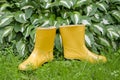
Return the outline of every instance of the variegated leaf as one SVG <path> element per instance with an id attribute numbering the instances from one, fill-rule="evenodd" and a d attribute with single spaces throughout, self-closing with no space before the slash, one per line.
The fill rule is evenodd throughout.
<path id="1" fill-rule="evenodd" d="M 52 3 L 46 3 L 45 8 L 46 9 L 47 9 L 52 6 Z"/>
<path id="2" fill-rule="evenodd" d="M 98 29 L 103 35 L 104 33 L 104 29 L 99 25 L 94 25 L 94 27 Z"/>
<path id="3" fill-rule="evenodd" d="M 31 31 L 30 36 L 33 42 L 35 43 L 35 31 L 37 30 L 34 29 L 32 30 Z"/>
<path id="4" fill-rule="evenodd" d="M 120 0 L 111 0 L 112 3 L 116 3 L 120 4 Z"/>
<path id="5" fill-rule="evenodd" d="M 33 12 L 33 9 L 31 8 L 27 8 L 29 9 L 25 9 L 25 18 L 24 20 L 27 21 L 25 19 L 26 19 L 30 18 Z"/>
<path id="6" fill-rule="evenodd" d="M 21 40 L 17 42 L 16 47 L 17 50 L 20 55 L 23 56 L 25 52 L 25 43 Z"/>
<path id="7" fill-rule="evenodd" d="M 39 21 L 39 19 L 34 19 L 32 23 L 34 25 L 36 25 Z"/>
<path id="8" fill-rule="evenodd" d="M 10 4 L 6 3 L 4 4 L 0 7 L 0 11 L 2 11 L 6 9 L 6 8 L 12 6 Z"/>
<path id="9" fill-rule="evenodd" d="M 102 19 L 101 23 L 106 24 L 111 24 L 108 22 L 109 21 L 103 18 L 103 21 Z"/>
<path id="10" fill-rule="evenodd" d="M 115 37 L 116 38 L 120 37 L 118 33 L 116 32 L 114 32 L 116 31 L 112 29 L 114 28 L 109 28 L 107 29 L 109 34 L 111 38 L 111 39 Z"/>
<path id="11" fill-rule="evenodd" d="M 45 2 L 51 2 L 51 0 L 42 0 Z"/>
<path id="12" fill-rule="evenodd" d="M 78 0 L 75 5 L 75 7 L 79 7 L 83 5 L 83 4 L 87 4 L 87 0 Z"/>
<path id="13" fill-rule="evenodd" d="M 20 9 L 23 10 L 30 8 L 34 8 L 34 7 L 30 5 L 25 5 L 27 6 L 24 6 Z"/>
<path id="14" fill-rule="evenodd" d="M 87 16 L 91 16 L 95 14 L 97 10 L 97 9 L 96 5 L 90 5 L 86 7 L 86 14 Z"/>
<path id="15" fill-rule="evenodd" d="M 112 15 L 116 18 L 119 23 L 120 21 L 120 11 L 112 11 Z"/>
<path id="16" fill-rule="evenodd" d="M 82 24 L 87 25 L 91 25 L 91 24 L 88 20 L 84 20 L 83 18 L 82 23 Z"/>
<path id="17" fill-rule="evenodd" d="M 10 42 L 14 39 L 15 39 L 16 35 L 15 31 L 13 31 L 9 34 L 8 39 L 9 43 Z"/>
<path id="18" fill-rule="evenodd" d="M 80 13 L 78 12 L 73 12 L 71 15 L 71 20 L 72 20 L 74 24 L 78 24 L 80 20 Z"/>
<path id="19" fill-rule="evenodd" d="M 99 37 L 100 43 L 105 46 L 110 47 L 110 46 L 109 42 L 105 39 L 101 37 Z"/>
<path id="20" fill-rule="evenodd" d="M 34 27 L 35 26 L 29 25 L 23 34 L 24 34 L 24 38 L 28 37 L 30 35 L 31 31 Z"/>
<path id="21" fill-rule="evenodd" d="M 106 12 L 107 12 L 107 8 L 106 10 L 107 4 L 103 3 L 99 3 L 99 1 L 97 4 L 101 10 L 105 11 Z"/>
<path id="22" fill-rule="evenodd" d="M 6 27 L 2 30 L 0 35 L 1 37 L 0 42 L 3 43 L 3 38 L 7 36 L 12 32 L 13 28 L 13 26 L 8 26 Z"/>
<path id="23" fill-rule="evenodd" d="M 59 34 L 56 34 L 55 45 L 55 46 L 58 50 L 62 52 L 62 48 L 61 39 Z"/>
<path id="24" fill-rule="evenodd" d="M 61 12 L 61 16 L 64 20 L 65 19 L 69 16 L 69 12 L 63 11 Z"/>
<path id="25" fill-rule="evenodd" d="M 45 27 L 46 26 L 49 24 L 49 20 L 46 20 L 41 26 Z"/>
<path id="26" fill-rule="evenodd" d="M 21 23 L 26 23 L 27 21 L 25 14 L 26 13 L 20 12 L 16 12 L 15 16 L 15 20 Z"/>
<path id="27" fill-rule="evenodd" d="M 89 37 L 90 36 L 85 35 L 85 40 L 90 47 L 91 47 L 91 41 Z"/>
<path id="28" fill-rule="evenodd" d="M 64 5 L 63 6 L 70 9 L 71 8 L 71 4 L 69 0 L 60 0 L 60 5 Z"/>
<path id="29" fill-rule="evenodd" d="M 4 18 L 0 20 L 0 27 L 3 27 L 10 24 L 13 20 L 13 16 L 11 15 L 9 15 Z"/>

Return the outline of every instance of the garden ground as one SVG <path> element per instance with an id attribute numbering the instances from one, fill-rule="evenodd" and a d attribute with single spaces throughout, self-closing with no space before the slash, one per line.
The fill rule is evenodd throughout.
<path id="1" fill-rule="evenodd" d="M 36 70 L 30 71 L 19 71 L 17 67 L 23 60 L 23 58 L 18 57 L 20 56 L 15 56 L 12 51 L 13 50 L 7 49 L 5 49 L 5 51 L 0 51 L 0 80 L 120 80 L 120 62 L 119 64 L 120 58 L 120 50 L 114 53 L 109 53 L 105 55 L 107 57 L 108 61 L 107 63 L 101 64 L 91 64 L 86 62 L 75 60 L 67 60 L 63 58 L 61 59 L 55 59 L 51 62 L 49 62 L 45 64 Z"/>

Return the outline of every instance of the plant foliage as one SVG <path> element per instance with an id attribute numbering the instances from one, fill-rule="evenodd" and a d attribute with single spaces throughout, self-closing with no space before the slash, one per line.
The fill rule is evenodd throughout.
<path id="1" fill-rule="evenodd" d="M 86 26 L 86 33 L 85 38 L 87 47 L 88 47 L 95 52 L 107 52 L 116 50 L 119 46 L 120 44 L 119 39 L 120 41 L 120 0 L 9 0 L 3 0 L 1 1 L 0 2 L 0 40 L 1 44 L 5 43 L 6 41 L 14 44 L 13 46 L 17 51 L 19 53 L 22 55 L 27 51 L 29 52 L 32 51 L 34 45 L 35 39 L 34 37 L 35 33 L 35 29 L 40 26 L 43 27 L 56 26 L 58 29 L 60 25 L 80 24 L 85 24 Z M 60 44 L 57 43 L 61 41 L 60 39 L 59 32 L 57 32 L 57 37 L 55 47 L 56 48 L 57 48 L 59 52 L 62 49 Z"/>

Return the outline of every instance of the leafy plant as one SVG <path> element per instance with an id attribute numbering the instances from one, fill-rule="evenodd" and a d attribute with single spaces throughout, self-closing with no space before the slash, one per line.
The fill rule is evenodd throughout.
<path id="1" fill-rule="evenodd" d="M 120 6 L 120 0 L 72 0 L 24 0 L 13 0 L 9 1 L 7 0 L 4 0 L 0 1 L 0 40 L 1 44 L 6 43 L 4 42 L 14 43 L 13 48 L 14 48 L 22 55 L 24 55 L 26 51 L 31 52 L 34 46 L 35 38 L 34 39 L 35 33 L 35 29 L 40 26 L 43 27 L 56 26 L 58 29 L 60 25 L 80 24 L 85 24 L 86 26 L 86 34 L 85 38 L 87 47 L 93 51 L 96 52 L 103 52 L 105 53 L 110 52 L 115 50 L 119 47 L 120 43 L 119 41 L 120 39 Z M 56 42 L 55 48 L 60 52 L 61 52 L 61 45 L 57 43 Z M 60 41 L 58 35 L 59 35 L 59 31 L 56 33 L 58 34 L 56 38 L 57 42 Z"/>

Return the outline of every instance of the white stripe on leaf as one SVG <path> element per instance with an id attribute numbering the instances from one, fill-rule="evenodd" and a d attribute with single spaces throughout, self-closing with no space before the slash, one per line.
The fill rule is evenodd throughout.
<path id="1" fill-rule="evenodd" d="M 82 24 L 87 25 L 92 25 L 86 20 L 82 20 Z"/>
<path id="2" fill-rule="evenodd" d="M 104 4 L 100 3 L 96 3 L 103 9 L 104 9 L 105 12 L 107 12 L 106 7 L 105 8 Z"/>
<path id="3" fill-rule="evenodd" d="M 120 13 L 116 11 L 114 11 L 113 14 L 120 18 Z"/>
<path id="4" fill-rule="evenodd" d="M 62 0 L 59 2 L 65 6 L 70 9 L 71 6 L 68 4 L 69 3 L 64 0 Z"/>
<path id="5" fill-rule="evenodd" d="M 33 6 L 29 5 L 22 7 L 21 10 L 23 9 L 34 8 Z"/>
<path id="6" fill-rule="evenodd" d="M 109 31 L 111 37 L 116 36 L 114 37 L 118 37 L 120 36 L 116 33 L 112 31 Z"/>
<path id="7" fill-rule="evenodd" d="M 86 1 L 87 0 L 80 0 L 76 3 L 79 4 L 80 4 Z"/>
<path id="8" fill-rule="evenodd" d="M 91 47 L 91 42 L 90 38 L 86 35 L 85 34 L 85 39 L 88 45 Z"/>
<path id="9" fill-rule="evenodd" d="M 72 7 L 74 4 L 71 0 L 70 3 Z"/>
<path id="10" fill-rule="evenodd" d="M 2 37 L 4 37 L 8 36 L 9 32 L 10 34 L 13 29 L 13 27 L 11 26 L 9 26 L 5 28 L 3 33 Z"/>
<path id="11" fill-rule="evenodd" d="M 94 15 L 96 19 L 99 19 L 100 18 L 98 14 L 96 14 Z"/>
<path id="12" fill-rule="evenodd" d="M 26 18 L 24 13 L 23 13 L 18 16 L 21 18 L 23 18 L 24 21 L 26 21 Z"/>
<path id="13" fill-rule="evenodd" d="M 10 21 L 8 20 L 14 16 L 9 16 L 1 20 L 0 25 L 0 26 L 4 24 L 6 23 L 4 22 Z"/>
<path id="14" fill-rule="evenodd" d="M 49 24 L 49 20 L 47 20 L 40 26 L 45 26 Z"/>
<path id="15" fill-rule="evenodd" d="M 38 21 L 40 20 L 38 19 L 33 19 L 35 20 L 31 23 L 34 24 Z"/>
<path id="16" fill-rule="evenodd" d="M 78 24 L 79 20 L 79 15 L 75 14 L 74 13 L 75 23 L 76 24 Z"/>
<path id="17" fill-rule="evenodd" d="M 92 10 L 92 5 L 91 5 L 87 7 L 87 16 L 89 16 L 89 15 Z"/>
<path id="18" fill-rule="evenodd" d="M 108 41 L 106 39 L 102 38 L 99 37 L 100 40 L 102 45 L 104 45 L 110 47 L 110 45 Z"/>
<path id="19" fill-rule="evenodd" d="M 103 28 L 98 25 L 94 25 L 103 35 L 104 33 L 104 32 Z"/>
<path id="20" fill-rule="evenodd" d="M 45 7 L 45 9 L 49 8 L 51 5 L 51 3 L 47 3 Z"/>
<path id="21" fill-rule="evenodd" d="M 107 20 L 103 18 L 104 19 L 100 22 L 104 24 L 109 24 L 108 20 Z"/>

